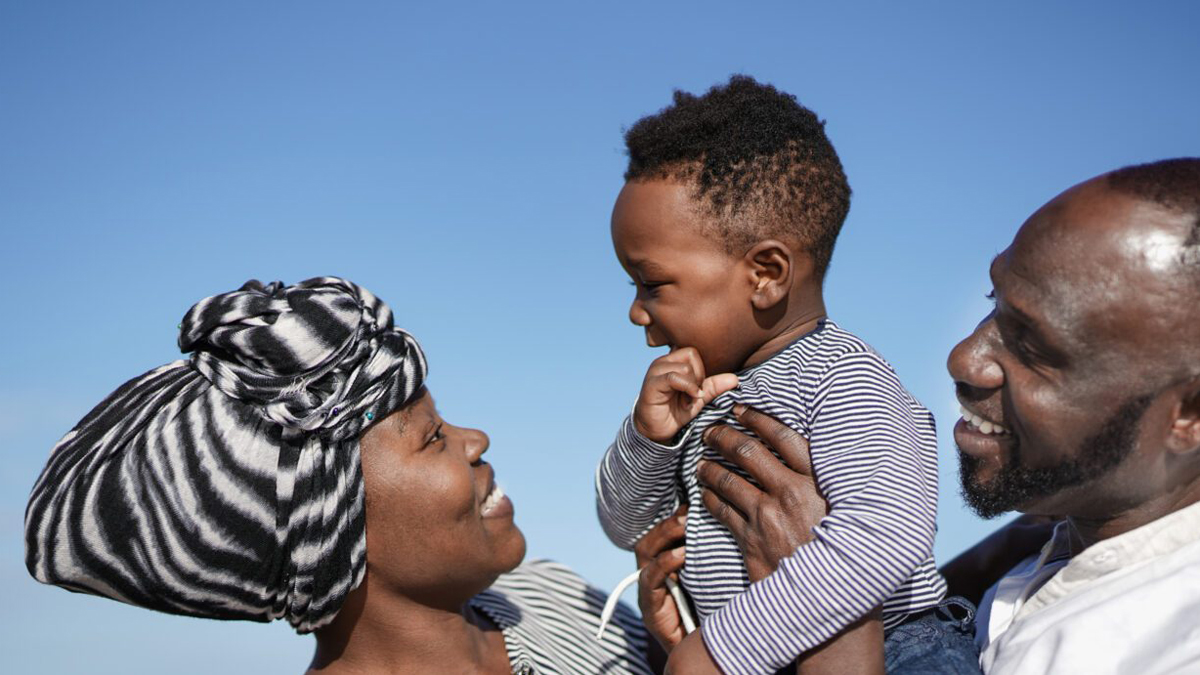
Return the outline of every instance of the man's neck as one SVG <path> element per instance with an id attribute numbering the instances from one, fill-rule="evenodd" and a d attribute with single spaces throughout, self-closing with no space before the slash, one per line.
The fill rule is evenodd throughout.
<path id="1" fill-rule="evenodd" d="M 1177 489 L 1159 494 L 1144 502 L 1114 515 L 1103 518 L 1087 518 L 1075 516 L 1068 516 L 1071 532 L 1071 547 L 1073 555 L 1100 541 L 1121 535 L 1146 525 L 1174 512 L 1200 502 L 1200 480 L 1181 486 Z"/>

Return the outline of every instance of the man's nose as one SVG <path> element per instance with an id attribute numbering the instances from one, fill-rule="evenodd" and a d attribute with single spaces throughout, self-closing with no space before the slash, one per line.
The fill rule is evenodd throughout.
<path id="1" fill-rule="evenodd" d="M 989 315 L 969 336 L 957 344 L 948 355 L 947 367 L 950 375 L 957 384 L 980 390 L 988 390 L 1000 388 L 1004 382 L 1004 371 L 994 357 L 998 346 L 999 336 L 993 317 Z"/>

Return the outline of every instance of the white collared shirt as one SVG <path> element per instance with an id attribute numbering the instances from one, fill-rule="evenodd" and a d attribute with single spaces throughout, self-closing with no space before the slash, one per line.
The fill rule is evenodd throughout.
<path id="1" fill-rule="evenodd" d="M 1200 502 L 1124 534 L 1096 543 L 1071 559 L 1066 522 L 1059 525 L 1041 553 L 1020 563 L 985 594 L 976 619 L 977 641 L 981 648 L 981 666 L 988 675 L 1055 673 L 1130 673 L 1141 675 L 1200 673 Z"/>

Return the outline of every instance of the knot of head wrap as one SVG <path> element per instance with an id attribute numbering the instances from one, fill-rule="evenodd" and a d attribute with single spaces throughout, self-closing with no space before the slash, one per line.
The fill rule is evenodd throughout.
<path id="1" fill-rule="evenodd" d="M 363 491 L 358 439 L 368 425 L 405 405 L 421 391 L 427 366 L 419 344 L 407 333 L 394 327 L 391 309 L 367 290 L 340 278 L 322 277 L 291 285 L 250 281 L 238 290 L 197 302 L 182 322 L 179 345 L 192 358 L 163 366 L 126 383 L 106 398 L 57 444 L 32 493 L 26 513 L 26 564 L 37 580 L 168 612 L 225 619 L 286 620 L 303 633 L 331 622 L 348 593 L 362 581 L 366 559 Z"/>
<path id="2" fill-rule="evenodd" d="M 343 279 L 323 276 L 288 287 L 277 281 L 266 285 L 252 279 L 239 290 L 208 298 L 191 307 L 180 327 L 179 346 L 184 353 L 192 352 L 192 364 L 216 387 L 230 397 L 259 405 L 265 418 L 280 425 L 289 435 L 315 431 L 334 441 L 357 435 L 376 413 L 375 405 L 389 410 L 410 397 L 422 381 L 426 365 L 418 343 L 406 332 L 394 330 L 391 309 L 367 290 Z"/>

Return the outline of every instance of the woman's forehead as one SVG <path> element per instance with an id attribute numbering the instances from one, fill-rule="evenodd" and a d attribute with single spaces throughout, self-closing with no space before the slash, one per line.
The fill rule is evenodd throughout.
<path id="1" fill-rule="evenodd" d="M 395 430 L 402 433 L 414 430 L 420 430 L 435 423 L 438 418 L 438 414 L 432 394 L 428 390 L 423 388 L 410 403 L 389 416 L 389 422 Z"/>

